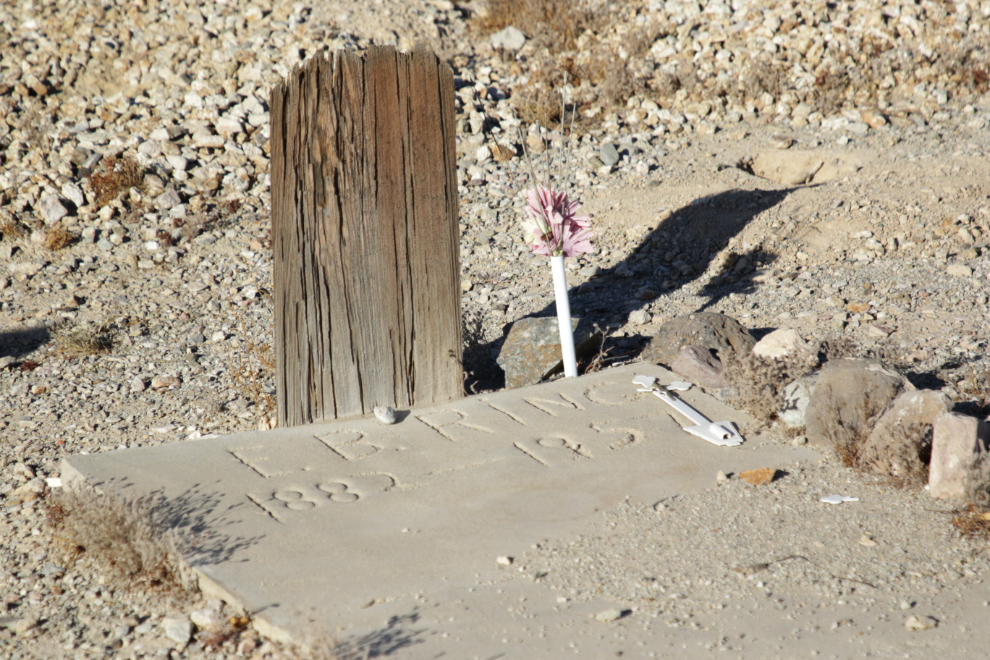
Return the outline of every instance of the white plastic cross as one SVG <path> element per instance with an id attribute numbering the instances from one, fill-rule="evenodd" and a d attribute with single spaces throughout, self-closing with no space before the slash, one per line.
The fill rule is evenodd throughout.
<path id="1" fill-rule="evenodd" d="M 687 389 L 684 383 L 677 382 L 666 388 L 662 388 L 656 384 L 656 378 L 641 375 L 633 378 L 633 383 L 642 387 L 637 391 L 652 393 L 691 421 L 693 425 L 681 427 L 687 432 L 719 446 L 739 446 L 744 441 L 732 421 L 712 422 L 705 416 L 681 399 L 673 390 L 677 389 L 682 390 Z"/>

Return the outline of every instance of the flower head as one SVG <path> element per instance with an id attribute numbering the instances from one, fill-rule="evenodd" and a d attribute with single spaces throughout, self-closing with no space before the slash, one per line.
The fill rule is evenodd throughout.
<path id="1" fill-rule="evenodd" d="M 581 205 L 574 201 L 570 201 L 565 193 L 539 185 L 535 188 L 527 191 L 527 202 L 526 213 L 528 217 L 523 226 L 526 233 L 525 240 L 530 244 L 534 254 L 549 256 L 575 256 L 582 253 L 592 253 L 593 249 L 590 240 L 594 235 L 590 230 L 590 217 L 575 215 Z"/>

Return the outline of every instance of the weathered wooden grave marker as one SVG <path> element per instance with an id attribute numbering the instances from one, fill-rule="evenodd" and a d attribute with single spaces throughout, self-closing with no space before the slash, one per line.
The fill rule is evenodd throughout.
<path id="1" fill-rule="evenodd" d="M 271 91 L 271 181 L 273 222 L 276 378 L 279 425 L 283 427 L 368 413 L 376 406 L 405 407 L 462 397 L 458 208 L 454 135 L 453 73 L 430 52 L 400 53 L 391 48 L 375 47 L 364 53 L 338 52 L 308 60 Z"/>

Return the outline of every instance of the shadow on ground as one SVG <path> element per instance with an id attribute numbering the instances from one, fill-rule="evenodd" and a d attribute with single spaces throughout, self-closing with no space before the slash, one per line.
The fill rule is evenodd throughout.
<path id="1" fill-rule="evenodd" d="M 572 314 L 590 320 L 606 332 L 624 325 L 630 313 L 647 306 L 665 293 L 680 288 L 704 276 L 716 255 L 758 215 L 782 202 L 796 187 L 779 190 L 732 190 L 698 199 L 674 212 L 648 233 L 628 257 L 614 266 L 603 270 L 599 276 L 569 291 Z M 758 285 L 753 279 L 757 271 L 776 260 L 777 252 L 758 246 L 727 262 L 724 272 L 716 274 L 700 291 L 709 298 L 697 311 L 708 309 L 730 294 L 752 292 Z M 466 386 L 468 392 L 504 388 L 504 374 L 494 360 L 505 338 L 472 346 L 468 332 L 468 347 L 465 351 L 464 366 L 469 375 Z M 636 336 L 607 340 L 601 349 L 610 357 L 626 356 L 630 358 L 637 354 L 647 338 Z M 554 303 L 530 316 L 541 317 L 557 315 Z"/>
<path id="2" fill-rule="evenodd" d="M 422 642 L 421 636 L 425 629 L 415 630 L 411 628 L 419 621 L 419 615 L 416 611 L 407 615 L 390 617 L 384 628 L 336 644 L 333 650 L 337 658 L 341 660 L 363 660 L 367 658 L 387 657 L 397 652 Z"/>
<path id="3" fill-rule="evenodd" d="M 35 327 L 26 327 L 0 332 L 0 357 L 18 357 L 29 354 L 48 342 L 51 338 L 51 334 L 48 328 L 43 325 Z"/>

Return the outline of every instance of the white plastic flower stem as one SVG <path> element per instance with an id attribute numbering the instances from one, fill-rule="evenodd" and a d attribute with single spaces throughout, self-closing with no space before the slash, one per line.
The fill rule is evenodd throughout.
<path id="1" fill-rule="evenodd" d="M 555 298 L 565 377 L 577 377 L 577 369 L 574 342 L 566 280 L 564 261 L 564 256 L 550 256 L 555 292 Z"/>

